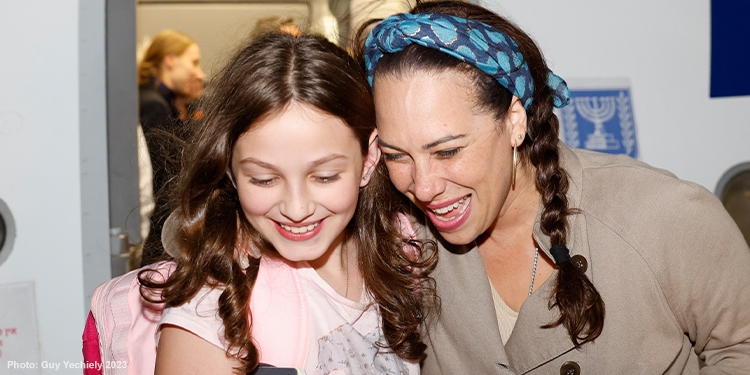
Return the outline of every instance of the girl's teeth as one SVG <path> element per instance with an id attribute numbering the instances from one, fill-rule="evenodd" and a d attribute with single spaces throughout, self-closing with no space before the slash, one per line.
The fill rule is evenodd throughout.
<path id="1" fill-rule="evenodd" d="M 319 221 L 318 223 L 313 224 L 303 227 L 293 227 L 281 224 L 280 225 L 282 228 L 295 234 L 299 234 L 308 232 L 312 230 L 319 225 Z"/>

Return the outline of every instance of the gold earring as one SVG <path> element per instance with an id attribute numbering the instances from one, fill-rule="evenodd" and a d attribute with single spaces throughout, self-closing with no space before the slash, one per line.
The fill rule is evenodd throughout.
<path id="1" fill-rule="evenodd" d="M 515 187 L 516 173 L 518 160 L 517 153 L 517 145 L 514 145 L 513 150 L 513 157 L 512 178 L 512 188 L 514 191 Z"/>

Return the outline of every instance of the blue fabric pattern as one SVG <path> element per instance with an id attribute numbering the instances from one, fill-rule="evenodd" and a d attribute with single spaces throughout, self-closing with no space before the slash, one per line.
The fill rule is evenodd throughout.
<path id="1" fill-rule="evenodd" d="M 415 14 L 401 13 L 385 19 L 371 31 L 365 43 L 364 55 L 369 83 L 372 87 L 376 64 L 385 53 L 396 53 L 413 44 L 438 50 L 472 65 L 493 77 L 503 86 L 519 98 L 527 110 L 533 102 L 534 84 L 528 66 L 516 42 L 496 29 L 483 23 L 448 15 L 427 13 Z M 566 82 L 549 70 L 547 84 L 554 92 L 554 107 L 561 108 L 570 102 L 570 95 Z"/>

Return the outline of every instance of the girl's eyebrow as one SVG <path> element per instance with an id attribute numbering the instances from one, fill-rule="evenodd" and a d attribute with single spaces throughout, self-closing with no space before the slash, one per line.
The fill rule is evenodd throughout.
<path id="1" fill-rule="evenodd" d="M 337 154 L 332 154 L 327 156 L 311 162 L 307 164 L 311 169 L 335 160 L 345 160 L 349 158 L 345 155 Z M 254 164 L 267 169 L 278 170 L 278 168 L 275 164 L 268 163 L 252 157 L 248 157 L 240 161 L 240 165 L 250 164 Z"/>
<path id="2" fill-rule="evenodd" d="M 309 163 L 309 166 L 311 169 L 335 160 L 344 160 L 348 159 L 348 157 L 344 155 L 338 154 L 332 154 L 330 155 L 322 158 L 315 161 Z"/>
<path id="3" fill-rule="evenodd" d="M 243 159 L 238 163 L 241 165 L 250 164 L 254 164 L 267 169 L 274 169 L 274 170 L 278 169 L 275 165 L 250 157 Z"/>

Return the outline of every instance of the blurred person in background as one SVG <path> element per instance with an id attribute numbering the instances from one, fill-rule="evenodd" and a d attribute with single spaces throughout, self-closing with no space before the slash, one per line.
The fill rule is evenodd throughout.
<path id="1" fill-rule="evenodd" d="M 253 29 L 251 32 L 251 38 L 257 38 L 269 32 L 284 32 L 294 36 L 301 36 L 302 31 L 295 21 L 292 17 L 272 16 L 268 16 L 257 20 Z"/>
<path id="2" fill-rule="evenodd" d="M 153 200 L 142 196 L 142 219 L 149 218 L 149 230 L 144 242 L 140 263 L 144 265 L 159 259 L 164 250 L 161 241 L 161 228 L 169 212 L 166 207 L 167 197 L 165 186 L 179 167 L 179 148 L 175 147 L 186 134 L 185 122 L 194 117 L 199 117 L 200 113 L 191 110 L 191 104 L 196 102 L 203 92 L 205 75 L 201 67 L 201 56 L 199 47 L 191 37 L 179 31 L 167 29 L 160 32 L 152 40 L 138 64 L 139 104 L 139 118 L 149 155 L 151 168 L 141 168 L 141 187 L 144 180 L 152 179 L 152 183 L 145 183 L 152 188 Z M 149 213 L 149 201 L 153 201 L 153 211 Z"/>

